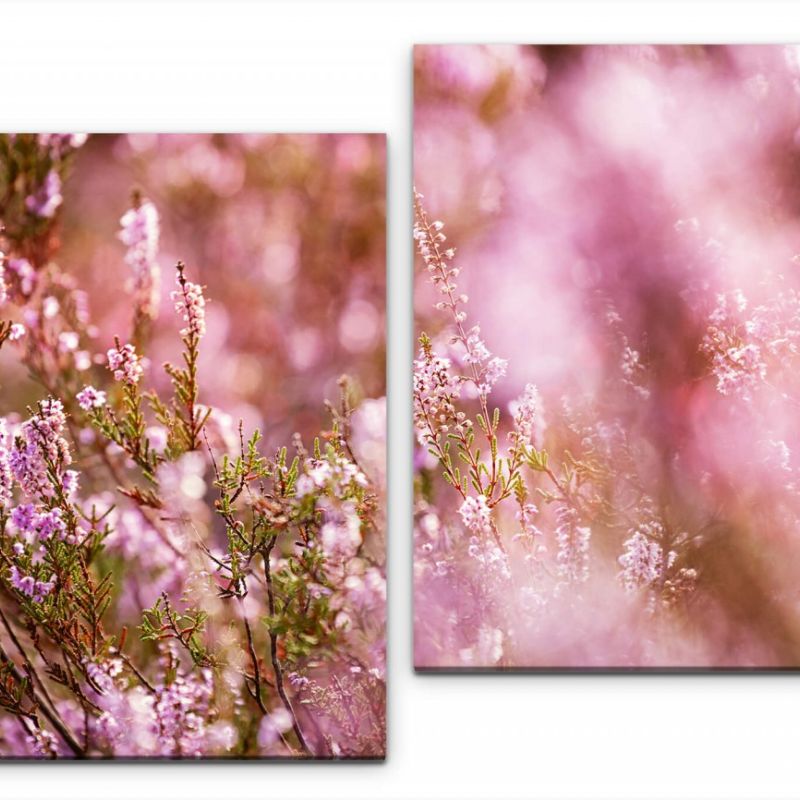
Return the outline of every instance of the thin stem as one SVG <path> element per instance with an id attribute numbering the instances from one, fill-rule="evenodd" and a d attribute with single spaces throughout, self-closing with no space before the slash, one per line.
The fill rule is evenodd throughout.
<path id="1" fill-rule="evenodd" d="M 304 753 L 309 756 L 313 755 L 300 728 L 296 715 L 284 688 L 283 675 L 282 669 L 278 655 L 278 634 L 270 628 L 269 632 L 270 644 L 270 655 L 278 693 L 285 708 L 290 715 L 292 722 L 292 728 Z M 263 558 L 268 600 L 268 609 L 271 617 L 275 616 L 275 597 L 270 562 L 270 555 L 278 537 L 272 536 L 262 552 Z"/>
<path id="2" fill-rule="evenodd" d="M 70 731 L 54 710 L 50 708 L 47 702 L 37 695 L 36 690 L 32 686 L 32 692 L 36 701 L 44 716 L 53 726 L 76 757 L 81 759 L 86 757 L 86 753 Z M 33 682 L 38 683 L 43 696 L 52 704 L 45 685 L 11 627 L 1 608 L 0 611 L 0 619 L 12 642 L 19 653 Z M 11 666 L 15 680 L 20 681 L 21 677 L 15 667 Z"/>
<path id="3" fill-rule="evenodd" d="M 263 701 L 261 694 L 261 680 L 260 667 L 254 645 L 251 627 L 248 619 L 243 611 L 243 617 L 249 655 L 250 655 L 253 672 L 254 691 L 253 695 L 260 709 L 265 716 L 268 716 L 268 711 Z M 243 609 L 243 604 L 240 600 L 240 605 Z"/>

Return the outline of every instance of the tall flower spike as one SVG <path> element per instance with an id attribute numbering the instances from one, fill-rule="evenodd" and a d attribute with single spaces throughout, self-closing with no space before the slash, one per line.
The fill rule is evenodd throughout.
<path id="1" fill-rule="evenodd" d="M 157 317 L 160 293 L 160 270 L 157 260 L 160 231 L 159 215 L 157 209 L 151 201 L 142 198 L 138 193 L 134 193 L 133 206 L 120 219 L 121 228 L 119 238 L 127 248 L 125 260 L 132 270 L 131 284 L 138 312 L 151 319 Z"/>
<path id="2" fill-rule="evenodd" d="M 205 318 L 205 299 L 203 293 L 203 287 L 186 279 L 184 274 L 185 266 L 181 261 L 177 266 L 177 272 L 176 279 L 180 289 L 171 292 L 171 298 L 175 305 L 175 309 L 187 324 L 180 332 L 182 336 L 199 340 L 206 333 Z"/>
<path id="3" fill-rule="evenodd" d="M 456 251 L 452 248 L 445 248 L 446 237 L 443 231 L 445 225 L 440 219 L 431 222 L 422 204 L 423 196 L 415 190 L 414 197 L 414 208 L 415 218 L 413 235 L 431 281 L 443 297 L 436 305 L 437 309 L 450 312 L 455 328 L 454 341 L 459 342 L 464 348 L 463 363 L 468 366 L 471 380 L 484 400 L 491 392 L 494 386 L 506 373 L 508 361 L 492 355 L 481 338 L 479 325 L 473 326 L 468 332 L 464 326 L 467 315 L 463 308 L 469 300 L 466 294 L 457 294 L 456 278 L 460 271 L 452 264 Z"/>

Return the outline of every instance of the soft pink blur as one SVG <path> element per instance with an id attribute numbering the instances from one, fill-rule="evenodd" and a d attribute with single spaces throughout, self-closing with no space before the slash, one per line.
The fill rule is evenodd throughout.
<path id="1" fill-rule="evenodd" d="M 359 395 L 376 398 L 384 393 L 385 351 L 384 322 L 385 265 L 384 198 L 385 166 L 384 137 L 375 135 L 174 135 L 92 135 L 76 156 L 73 172 L 66 183 L 59 263 L 77 277 L 88 293 L 92 318 L 99 326 L 98 351 L 105 352 L 115 334 L 124 336 L 130 325 L 131 307 L 123 288 L 129 272 L 123 260 L 125 248 L 117 238 L 120 217 L 130 206 L 131 190 L 137 189 L 154 203 L 161 217 L 160 265 L 162 274 L 160 321 L 154 328 L 151 379 L 166 381 L 159 364 L 178 357 L 179 342 L 169 294 L 174 287 L 174 264 L 181 259 L 194 280 L 208 287 L 207 330 L 200 367 L 205 403 L 225 408 L 234 420 L 244 419 L 247 431 L 260 426 L 270 446 L 283 445 L 296 430 L 308 438 L 328 423 L 323 401 L 338 398 L 337 378 L 346 371 L 356 380 Z"/>
<path id="2" fill-rule="evenodd" d="M 416 651 L 419 666 L 734 666 L 797 666 L 800 662 L 800 536 L 796 449 L 800 433 L 797 355 L 800 225 L 800 60 L 797 49 L 777 46 L 551 47 L 418 46 L 415 51 L 414 175 L 431 218 L 444 220 L 460 273 L 458 285 L 469 297 L 469 324 L 478 323 L 489 350 L 510 362 L 489 401 L 504 413 L 530 382 L 543 396 L 544 445 L 556 466 L 617 428 L 629 436 L 624 455 L 609 437 L 602 487 L 618 518 L 592 521 L 592 578 L 572 594 L 550 598 L 543 613 L 526 606 L 537 582 L 516 563 L 510 582 L 469 595 L 475 579 L 457 544 L 466 536 L 459 524 L 457 494 L 439 478 L 418 493 Z M 680 556 L 699 573 L 696 589 L 682 608 L 654 617 L 643 609 L 644 598 L 621 590 L 618 559 L 628 534 L 620 508 L 646 494 L 668 521 L 692 539 Z M 703 347 L 718 296 L 739 291 L 749 302 L 726 323 L 743 336 L 757 310 L 781 303 L 782 342 L 771 339 L 765 376 L 743 396 L 719 393 Z M 433 310 L 437 292 L 417 266 L 415 324 L 448 352 L 447 315 Z M 622 344 L 641 357 L 641 387 L 632 392 L 620 370 Z M 513 508 L 497 507 L 495 514 L 515 565 Z M 428 480 L 438 469 L 420 448 L 417 475 Z M 539 524 L 552 551 L 552 520 L 544 507 Z M 429 512 L 436 517 L 437 534 L 420 533 L 419 522 Z M 578 409 L 587 431 L 577 436 Z M 528 472 L 529 487 L 545 486 Z M 636 479 L 640 495 L 623 484 Z"/>

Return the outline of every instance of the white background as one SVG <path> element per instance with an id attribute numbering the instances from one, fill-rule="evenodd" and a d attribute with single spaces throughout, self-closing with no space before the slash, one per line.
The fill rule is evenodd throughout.
<path id="1" fill-rule="evenodd" d="M 794 3 L 652 2 L 243 2 L 0 2 L 0 130 L 174 131 L 289 131 L 369 130 L 389 133 L 389 164 L 391 469 L 389 755 L 386 764 L 180 764 L 0 765 L 0 798 L 176 798 L 323 797 L 327 798 L 664 797 L 800 797 L 800 676 L 413 676 L 411 665 L 410 540 L 410 408 L 410 155 L 411 47 L 413 42 L 466 41 L 581 42 L 723 42 L 800 40 L 800 10 Z"/>

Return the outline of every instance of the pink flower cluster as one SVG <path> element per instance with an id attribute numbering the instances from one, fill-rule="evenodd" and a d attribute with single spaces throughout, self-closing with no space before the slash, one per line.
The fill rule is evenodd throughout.
<path id="1" fill-rule="evenodd" d="M 10 582 L 13 587 L 36 603 L 42 603 L 47 596 L 51 593 L 55 586 L 55 576 L 51 576 L 48 581 L 37 580 L 32 576 L 22 574 L 16 565 L 12 565 L 10 569 Z"/>
<path id="2" fill-rule="evenodd" d="M 40 402 L 38 410 L 32 417 L 22 424 L 11 445 L 7 456 L 12 475 L 25 493 L 31 496 L 51 497 L 54 491 L 51 479 L 52 475 L 61 478 L 72 460 L 70 449 L 64 435 L 66 424 L 66 418 L 61 401 L 49 398 Z"/>
<path id="3" fill-rule="evenodd" d="M 117 342 L 114 348 L 110 348 L 107 352 L 108 367 L 113 372 L 115 380 L 132 386 L 138 383 L 144 371 L 139 357 L 136 353 L 135 348 L 130 342 L 123 345 Z"/>
<path id="4" fill-rule="evenodd" d="M 76 395 L 76 399 L 80 407 L 85 411 L 90 411 L 94 409 L 102 408 L 106 403 L 106 392 L 87 385 Z"/>
<path id="5" fill-rule="evenodd" d="M 451 373 L 452 365 L 450 359 L 435 354 L 430 350 L 423 348 L 414 364 L 413 379 L 414 421 L 417 428 L 420 444 L 427 444 L 430 437 L 434 438 L 447 433 L 452 425 L 466 422 L 465 414 L 456 411 L 455 402 L 461 394 L 461 381 Z"/>

